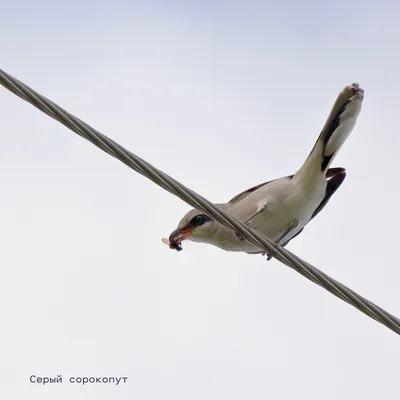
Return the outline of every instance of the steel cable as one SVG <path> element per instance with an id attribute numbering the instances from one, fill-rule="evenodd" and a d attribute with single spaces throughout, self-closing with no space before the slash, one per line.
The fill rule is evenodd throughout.
<path id="1" fill-rule="evenodd" d="M 272 254 L 275 258 L 331 293 L 387 327 L 396 333 L 400 335 L 400 320 L 383 309 L 311 265 L 286 249 L 275 245 L 272 241 L 222 211 L 208 200 L 180 183 L 138 156 L 132 153 L 114 141 L 71 114 L 4 71 L 0 69 L 0 83 L 7 89 L 24 100 L 30 103 L 40 110 L 110 155 L 119 160 L 137 172 L 151 180 L 164 189 L 178 197 L 193 207 L 204 212 L 229 229 L 241 234 L 250 242 L 264 251 Z"/>

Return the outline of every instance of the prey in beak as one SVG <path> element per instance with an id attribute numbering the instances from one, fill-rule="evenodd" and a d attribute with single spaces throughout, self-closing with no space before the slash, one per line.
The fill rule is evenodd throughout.
<path id="1" fill-rule="evenodd" d="M 177 229 L 172 232 L 169 237 L 169 239 L 164 238 L 162 239 L 163 243 L 169 245 L 170 249 L 173 249 L 179 251 L 183 250 L 181 242 L 196 228 L 194 227 L 189 227 L 191 228 L 183 229 Z"/>
<path id="2" fill-rule="evenodd" d="M 181 251 L 182 249 L 182 241 L 186 239 L 191 239 L 198 232 L 199 228 L 208 222 L 212 221 L 210 217 L 204 214 L 198 210 L 190 210 L 182 219 L 179 224 L 177 229 L 170 234 L 168 239 L 163 237 L 162 242 L 170 247 L 170 249 Z"/>

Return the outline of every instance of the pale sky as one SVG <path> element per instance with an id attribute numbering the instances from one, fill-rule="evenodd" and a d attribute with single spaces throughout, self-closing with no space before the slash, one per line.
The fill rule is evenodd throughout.
<path id="1" fill-rule="evenodd" d="M 182 253 L 172 251 L 160 241 L 171 232 L 190 207 L 4 89 L 0 88 L 1 125 L 0 146 L 1 219 L 0 342 L 0 397 L 6 399 L 55 400 L 112 399 L 175 400 L 394 399 L 398 394 L 399 336 L 281 264 L 258 256 L 224 252 L 215 247 L 185 241 Z M 287 248 L 395 315 L 400 316 L 398 236 L 400 192 L 398 182 L 400 136 L 397 120 L 400 107 L 399 3 L 392 1 L 278 2 L 242 1 L 17 1 L 1 3 L 0 67 L 213 202 L 224 202 L 250 186 L 295 172 L 309 153 L 341 88 L 357 81 L 366 92 L 362 113 L 354 130 L 332 165 L 347 167 L 347 179 L 321 214 Z M 125 384 L 71 384 L 68 377 L 125 377 L 129 378 Z M 55 377 L 62 373 L 63 384 L 30 384 L 30 375 Z"/>

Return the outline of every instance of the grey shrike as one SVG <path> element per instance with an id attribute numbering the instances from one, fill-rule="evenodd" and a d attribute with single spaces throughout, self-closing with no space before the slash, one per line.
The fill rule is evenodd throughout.
<path id="1" fill-rule="evenodd" d="M 361 109 L 364 92 L 355 82 L 341 91 L 321 132 L 315 144 L 307 158 L 301 167 L 295 174 L 259 184 L 237 195 L 228 202 L 223 204 L 216 204 L 220 209 L 255 229 L 278 245 L 285 246 L 292 239 L 302 232 L 306 224 L 322 210 L 345 179 L 346 173 L 344 168 L 329 168 L 334 158 L 354 127 Z M 181 242 L 186 239 L 191 241 L 211 244 L 224 250 L 250 253 L 254 254 L 265 253 L 259 248 L 248 242 L 244 238 L 221 225 L 199 210 L 193 209 L 184 216 L 179 223 L 177 229 L 170 234 L 169 239 L 163 239 L 164 243 L 168 244 L 171 249 L 182 250 Z"/>

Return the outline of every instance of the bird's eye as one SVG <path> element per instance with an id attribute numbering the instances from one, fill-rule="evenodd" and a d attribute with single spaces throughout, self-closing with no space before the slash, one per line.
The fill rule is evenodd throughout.
<path id="1" fill-rule="evenodd" d="M 205 223 L 205 219 L 203 215 L 197 215 L 194 219 L 194 223 L 197 225 L 201 225 Z"/>

